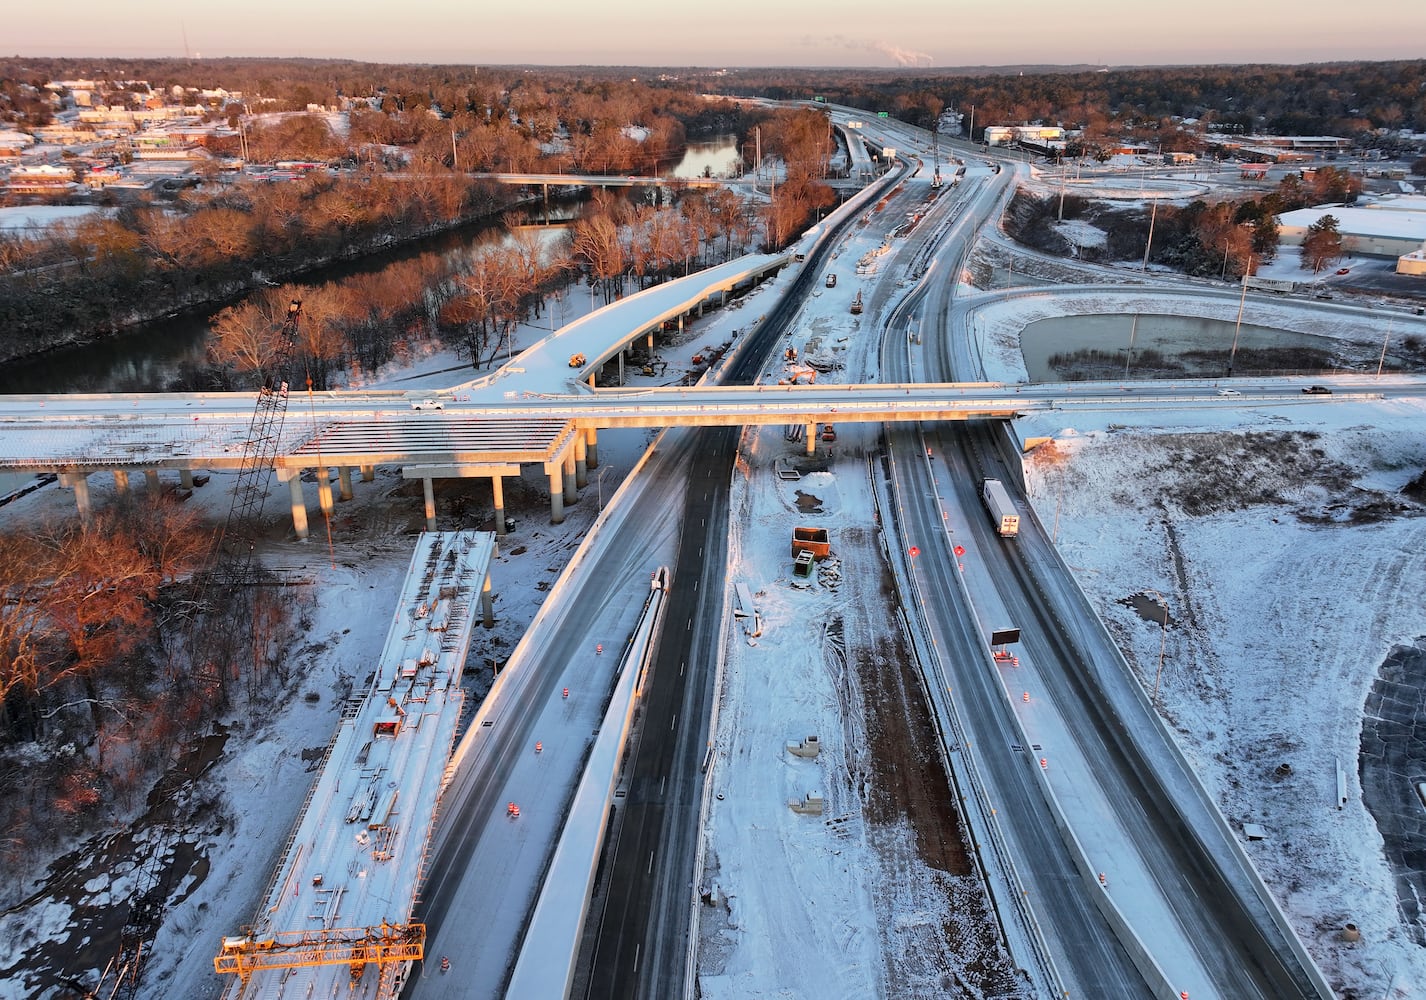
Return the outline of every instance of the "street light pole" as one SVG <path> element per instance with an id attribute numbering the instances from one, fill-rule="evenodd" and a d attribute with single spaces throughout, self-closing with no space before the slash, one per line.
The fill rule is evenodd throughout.
<path id="1" fill-rule="evenodd" d="M 1247 287 L 1246 279 L 1252 272 L 1253 258 L 1251 254 L 1248 259 L 1248 266 L 1241 279 L 1242 289 L 1239 308 L 1235 325 L 1235 332 L 1228 365 L 1227 373 L 1231 378 L 1238 343 L 1242 317 L 1244 312 Z"/>
<path id="2" fill-rule="evenodd" d="M 1157 204 L 1157 198 L 1152 202 L 1151 219 L 1141 271 L 1146 272 L 1149 259 L 1156 216 Z"/>
<path id="3" fill-rule="evenodd" d="M 1158 599 L 1157 604 L 1160 610 L 1161 628 L 1161 644 L 1152 695 L 1151 703 L 1157 710 L 1158 700 L 1158 693 L 1165 655 L 1167 622 L 1169 614 L 1168 604 L 1161 594 L 1155 590 L 1146 590 L 1145 593 L 1151 594 Z"/>
<path id="4" fill-rule="evenodd" d="M 1376 377 L 1380 378 L 1383 369 L 1385 354 L 1387 350 L 1387 344 L 1391 330 L 1392 322 L 1392 318 L 1389 317 L 1383 341 L 1383 345 L 1379 361 Z"/>

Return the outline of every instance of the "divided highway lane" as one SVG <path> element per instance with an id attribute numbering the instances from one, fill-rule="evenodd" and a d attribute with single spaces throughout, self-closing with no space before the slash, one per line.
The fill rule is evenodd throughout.
<path id="1" fill-rule="evenodd" d="M 1299 962 L 1291 940 L 1283 935 L 1271 909 L 1259 898 L 1253 873 L 1242 870 L 1228 831 L 1201 796 L 1194 777 L 1165 740 L 1136 689 L 1131 697 L 1104 689 L 1103 684 L 1134 682 L 1112 666 L 1121 660 L 1117 650 L 1034 518 L 1022 518 L 1022 538 L 1007 544 L 993 533 L 979 506 L 978 481 L 985 474 L 1016 481 L 999 468 L 994 441 L 1005 429 L 972 422 L 940 425 L 926 441 L 947 456 L 946 504 L 954 510 L 998 597 L 995 612 L 1022 628 L 1022 649 L 1040 673 L 1048 701 L 1063 717 L 1063 730 L 1074 735 L 1087 773 L 1098 778 L 1100 798 L 1116 808 L 1116 825 L 1131 832 L 1128 847 L 1151 878 L 1176 930 L 1170 941 L 1162 938 L 1169 928 L 1158 924 L 1137 928 L 1151 948 L 1167 945 L 1166 956 L 1177 952 L 1171 967 L 1210 979 L 1189 990 L 1228 998 L 1319 996 L 1314 970 Z M 928 317 L 920 361 L 928 378 L 943 378 L 981 372 L 959 308 L 951 310 L 950 289 L 932 285 L 924 298 L 908 307 Z M 1057 933 L 1080 926 L 1072 913 L 1054 913 Z M 1075 832 L 1093 854 L 1096 830 L 1082 827 Z M 1079 386 L 1033 389 L 1083 396 Z M 1159 386 L 1135 386 L 1143 395 L 1160 394 Z M 1277 391 L 1303 398 L 1295 385 Z M 1162 395 L 1174 397 L 1188 387 L 1174 387 Z M 996 694 L 1001 706 L 1009 704 L 1003 689 Z"/>
<path id="2" fill-rule="evenodd" d="M 901 522 L 897 526 L 902 543 L 921 549 L 914 563 L 924 623 L 941 657 L 927 683 L 953 697 L 968 745 L 946 749 L 967 754 L 979 775 L 1021 882 L 1030 894 L 1024 901 L 1004 898 L 1015 886 L 989 885 L 1004 920 L 1011 921 L 1021 902 L 1028 903 L 1039 924 L 1027 932 L 1040 935 L 1070 996 L 1146 1000 L 1154 995 L 1093 900 L 1086 895 L 1075 858 L 1059 834 L 1050 807 L 1040 789 L 1031 756 L 1002 751 L 1021 739 L 986 652 L 985 639 L 960 583 L 957 557 L 951 552 L 931 470 L 918 430 L 888 426 L 885 433 L 896 471 Z M 937 277 L 933 268 L 931 280 L 918 287 L 888 323 L 893 332 L 924 327 L 920 348 L 892 335 L 882 353 L 883 376 L 900 382 L 911 379 L 909 352 L 938 354 L 935 338 L 950 300 L 953 283 Z M 941 250 L 939 260 L 958 260 L 976 227 L 974 222 L 954 227 L 951 242 Z M 993 185 L 978 196 L 975 215 L 982 217 L 1004 192 Z M 908 609 L 914 622 L 917 608 Z"/>
<path id="3" fill-rule="evenodd" d="M 688 945 L 690 884 L 699 833 L 697 823 L 702 787 L 702 772 L 724 604 L 729 482 L 739 434 L 733 428 L 687 432 L 696 467 L 689 476 L 684 522 L 664 627 L 643 697 L 642 722 L 622 801 L 615 802 L 622 813 L 608 866 L 606 906 L 597 921 L 588 986 L 583 995 L 592 998 L 674 998 L 682 993 Z"/>
<path id="4" fill-rule="evenodd" d="M 408 983 L 404 996 L 426 1000 L 494 1000 L 501 996 L 529 911 L 538 896 L 540 874 L 560 832 L 562 809 L 583 764 L 583 747 L 599 721 L 625 633 L 648 593 L 648 578 L 676 544 L 678 483 L 663 491 L 633 492 L 606 511 L 607 523 L 590 541 L 585 563 L 599 571 L 576 573 L 550 593 L 535 632 L 521 644 L 522 665 L 507 664 L 502 683 L 512 685 L 480 747 L 465 760 L 445 792 L 418 916 L 429 925 L 428 956 L 450 955 L 459 975 L 436 975 L 431 963 Z M 547 745 L 538 760 L 538 802 L 509 790 L 519 771 L 537 762 L 530 749 L 537 738 Z M 518 821 L 505 817 L 506 801 L 519 797 L 525 806 Z M 620 524 L 633 525 L 640 543 L 623 544 Z M 535 719 L 557 715 L 558 723 L 534 732 Z M 602 639 L 607 651 L 596 659 L 593 643 Z M 647 467 L 656 478 L 659 461 L 652 459 Z M 572 688 L 571 701 L 562 700 L 561 688 Z M 675 454 L 676 468 L 687 459 Z"/>
<path id="5" fill-rule="evenodd" d="M 1160 921 L 1136 928 L 1153 953 L 1162 944 L 1165 969 L 1200 967 L 1212 982 L 1185 984 L 1193 993 L 1239 1000 L 1320 996 L 1311 973 L 1299 962 L 1231 842 L 1231 835 L 1194 786 L 1197 780 L 1164 736 L 1135 683 L 1120 666 L 1120 654 L 1035 518 L 1022 516 L 1020 537 L 1010 542 L 999 538 L 979 510 L 977 484 L 981 476 L 1005 474 L 985 457 L 995 453 L 994 430 L 983 423 L 943 429 L 928 440 L 946 458 L 955 501 L 965 515 L 973 546 L 1009 619 L 1021 629 L 1020 647 L 1063 722 L 1062 727 L 1105 800 L 1116 810 L 1114 822 L 1127 833 L 1127 841 L 1110 841 L 1138 856 L 1123 861 L 1143 868 L 1157 884 L 1157 894 L 1177 925 L 1177 945 Z M 1095 830 L 1081 825 L 1076 832 L 1089 851 L 1095 851 Z M 1047 754 L 1071 752 L 1069 747 L 1045 748 Z"/>
<path id="6" fill-rule="evenodd" d="M 1128 999 L 1154 996 L 1105 918 L 1087 894 L 1072 853 L 1062 839 L 1034 770 L 1034 755 L 1008 751 L 1022 739 L 987 653 L 985 637 L 959 583 L 958 558 L 951 552 L 935 496 L 936 485 L 916 431 L 888 431 L 888 443 L 896 465 L 901 503 L 901 537 L 920 549 L 915 568 L 925 623 L 940 654 L 940 684 L 954 699 L 968 745 L 948 750 L 967 753 L 982 779 L 1000 827 L 1054 963 L 1071 996 Z M 1016 903 L 1002 898 L 996 903 L 1004 913 L 1013 910 Z"/>

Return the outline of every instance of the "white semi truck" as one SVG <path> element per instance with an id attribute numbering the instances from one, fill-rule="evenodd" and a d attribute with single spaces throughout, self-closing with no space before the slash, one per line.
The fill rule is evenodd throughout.
<path id="1" fill-rule="evenodd" d="M 996 479 L 985 479 L 982 483 L 981 495 L 984 504 L 997 528 L 999 534 L 1003 537 L 1013 537 L 1019 534 L 1019 515 L 1002 483 Z"/>

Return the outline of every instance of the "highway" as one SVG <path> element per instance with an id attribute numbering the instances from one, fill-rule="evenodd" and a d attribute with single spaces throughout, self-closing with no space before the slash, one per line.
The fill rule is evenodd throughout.
<path id="1" fill-rule="evenodd" d="M 1088 873 L 1112 869 L 1112 887 L 1104 892 L 1143 943 L 1152 960 L 1137 957 L 1142 990 L 1186 989 L 1195 997 L 1303 997 L 1327 995 L 1309 962 L 1304 964 L 1247 862 L 1122 663 L 1122 658 L 1033 516 L 1022 516 L 1020 537 L 1010 543 L 999 538 L 980 508 L 978 482 L 988 476 L 1014 485 L 1019 476 L 1001 464 L 997 428 L 975 422 L 929 427 L 924 437 L 894 435 L 896 467 L 910 482 L 907 495 L 941 497 L 946 515 L 925 518 L 925 504 L 907 503 L 919 546 L 944 555 L 953 540 L 967 551 L 953 575 L 964 577 L 978 625 L 976 654 L 957 662 L 949 685 L 975 705 L 962 715 L 990 788 L 1026 772 L 1052 790 L 1086 859 L 1051 850 L 1041 837 L 1018 848 L 1017 866 L 1033 897 L 1067 890 L 1051 900 L 1040 920 L 1056 929 L 1050 937 L 1062 973 L 1093 995 L 1127 995 L 1125 983 L 1111 987 L 1083 979 L 1103 971 L 1099 963 L 1084 964 L 1082 931 L 1106 924 L 1083 913 L 1084 899 L 1101 891 Z M 909 345 L 930 378 L 963 373 L 972 353 L 965 328 L 952 323 L 946 288 L 929 282 L 927 294 L 905 310 L 923 329 L 920 345 Z M 996 677 L 1008 668 L 987 663 L 988 628 L 1016 626 L 1022 630 L 1015 676 Z M 1023 815 L 1006 834 L 1012 843 L 1029 837 L 1045 816 Z M 941 593 L 947 614 L 954 612 L 957 589 Z M 1013 725 L 1014 689 L 1026 694 Z"/>
<path id="2" fill-rule="evenodd" d="M 943 711 L 942 697 L 951 699 L 965 745 L 948 747 L 948 753 L 967 758 L 984 793 L 961 805 L 971 829 L 990 827 L 982 838 L 982 855 L 990 853 L 996 841 L 1003 841 L 1008 857 L 983 859 L 988 868 L 1011 884 L 989 886 L 1005 921 L 1046 953 L 1059 983 L 1073 996 L 1147 998 L 1155 996 L 1085 888 L 1072 849 L 1064 841 L 1040 785 L 1033 754 L 1010 752 L 1023 738 L 989 658 L 985 633 L 958 578 L 960 559 L 953 551 L 936 498 L 937 480 L 919 428 L 887 428 L 887 441 L 898 503 L 896 520 L 888 528 L 902 543 L 889 547 L 905 551 L 914 545 L 920 550 L 910 569 L 914 593 L 903 595 L 902 604 L 915 627 L 926 631 L 934 658 L 923 665 L 934 706 Z M 932 279 L 922 284 L 888 325 L 894 330 L 911 326 L 936 329 L 950 306 L 952 284 Z M 976 210 L 941 249 L 941 259 L 958 259 L 978 227 L 1004 196 L 1004 182 L 981 191 Z M 882 348 L 883 377 L 911 381 L 911 353 L 922 348 L 892 335 Z M 943 722 L 942 731 L 956 732 L 953 723 Z M 1016 884 L 1026 896 L 1015 899 Z"/>
<path id="3" fill-rule="evenodd" d="M 1185 988 L 1195 999 L 1324 996 L 1224 825 L 1123 667 L 1117 651 L 1031 515 L 1017 543 L 994 536 L 975 498 L 978 478 L 994 472 L 1011 484 L 1017 477 L 1000 468 L 995 431 L 985 423 L 939 422 L 926 430 L 887 430 L 898 495 L 896 537 L 921 548 L 905 607 L 941 656 L 926 666 L 936 708 L 953 712 L 965 744 L 946 748 L 974 770 L 981 829 L 988 814 L 1002 857 L 986 867 L 1009 882 L 990 886 L 1020 960 L 1074 996 L 1150 997 Z M 510 880 L 511 835 L 495 818 L 539 707 L 578 656 L 599 613 L 616 603 L 621 575 L 646 576 L 645 562 L 674 564 L 674 590 L 614 831 L 617 844 L 602 881 L 607 889 L 584 971 L 584 996 L 662 997 L 682 992 L 698 791 L 723 597 L 728 478 L 736 431 L 708 430 L 667 435 L 630 498 L 651 524 L 667 524 L 686 473 L 692 471 L 675 558 L 608 537 L 585 564 L 600 571 L 574 575 L 562 625 L 532 667 L 528 693 L 500 710 L 502 736 L 481 755 L 476 777 L 461 779 L 463 803 L 433 864 L 427 914 L 442 950 L 475 949 L 488 966 L 479 981 L 496 983 L 518 944 L 522 898 L 493 904 Z M 504 412 L 530 414 L 565 405 L 575 414 L 653 423 L 788 423 L 789 407 L 836 406 L 836 419 L 882 419 L 893 404 L 935 393 L 988 406 L 1232 406 L 1247 402 L 1330 402 L 1342 395 L 1303 397 L 1298 381 L 1234 381 L 1242 396 L 1220 396 L 1212 385 L 914 386 L 970 370 L 974 354 L 945 274 L 958 274 L 970 238 L 1008 198 L 1009 169 L 966 186 L 928 252 L 928 277 L 888 322 L 892 335 L 883 359 L 891 387 L 790 392 L 776 402 L 766 390 L 655 390 L 500 400 Z M 986 651 L 988 622 L 1023 627 L 1021 674 L 1005 681 Z M 776 336 L 782 317 L 772 315 L 728 377 L 740 378 Z M 814 256 L 785 296 L 793 302 L 820 270 Z M 456 996 L 453 983 L 426 979 L 415 996 Z M 1014 705 L 1011 686 L 1035 687 L 1031 710 Z M 461 412 L 464 400 L 417 419 L 449 420 Z M 491 904 L 491 915 L 469 917 L 476 898 Z M 1094 884 L 1093 871 L 1114 872 L 1108 889 Z M 964 574 L 953 541 L 970 551 Z M 1077 821 L 1088 814 L 1102 817 L 1095 830 Z M 865 393 L 860 409 L 843 401 Z M 600 557 L 616 551 L 612 570 Z M 1037 757 L 1054 760 L 1051 775 Z"/>

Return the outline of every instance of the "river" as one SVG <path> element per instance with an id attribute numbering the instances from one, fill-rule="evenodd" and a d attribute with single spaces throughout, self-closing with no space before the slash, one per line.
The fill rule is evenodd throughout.
<path id="1" fill-rule="evenodd" d="M 147 323 L 101 341 L 7 363 L 0 370 L 0 394 L 116 392 L 158 392 L 170 390 L 176 380 L 204 366 L 211 318 L 225 306 L 220 305 L 196 310 L 167 319 Z M 441 253 L 499 240 L 504 230 L 500 220 L 474 223 L 417 240 L 355 260 L 335 262 L 291 278 L 291 283 L 302 288 L 365 273 L 376 273 L 397 262 L 428 253 Z M 727 135 L 688 144 L 682 160 L 664 173 L 668 177 L 728 176 L 737 172 L 738 147 L 735 136 Z M 584 202 L 532 204 L 524 211 L 531 224 L 561 227 L 578 218 Z"/>

